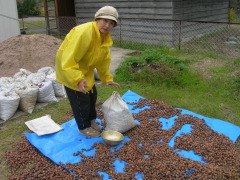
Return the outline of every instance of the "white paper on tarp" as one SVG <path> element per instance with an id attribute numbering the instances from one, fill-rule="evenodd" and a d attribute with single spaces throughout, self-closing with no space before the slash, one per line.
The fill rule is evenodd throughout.
<path id="1" fill-rule="evenodd" d="M 50 115 L 48 115 L 38 118 L 25 122 L 25 123 L 29 129 L 35 133 L 39 136 L 47 134 L 51 134 L 59 131 L 63 129 L 64 128 L 60 125 L 56 123 L 52 120 Z"/>

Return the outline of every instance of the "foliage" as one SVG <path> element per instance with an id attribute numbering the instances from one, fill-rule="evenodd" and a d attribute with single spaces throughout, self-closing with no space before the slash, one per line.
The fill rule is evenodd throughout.
<path id="1" fill-rule="evenodd" d="M 236 97 L 240 96 L 240 72 L 238 72 L 236 76 L 236 79 L 234 81 L 234 86 L 236 89 L 235 95 Z M 233 66 L 234 66 L 239 69 L 240 69 L 240 58 L 238 58 L 233 61 Z"/>
<path id="2" fill-rule="evenodd" d="M 236 11 L 234 9 L 230 9 L 229 12 L 229 22 L 234 22 L 234 21 L 236 17 Z"/>
<path id="3" fill-rule="evenodd" d="M 219 55 L 198 53 L 197 52 L 184 54 L 182 52 L 169 50 L 170 49 L 163 47 L 165 48 L 146 49 L 141 55 L 129 57 L 124 60 L 116 71 L 116 75 L 115 80 L 123 86 L 128 88 L 138 93 L 147 98 L 160 99 L 173 106 L 187 109 L 206 116 L 224 120 L 240 126 L 240 121 L 236 119 L 240 114 L 237 109 L 239 109 L 240 85 L 239 67 L 240 63 L 239 58 L 232 60 L 227 59 L 223 57 L 219 59 Z M 206 66 L 204 69 L 196 67 L 194 69 L 191 65 L 195 63 L 201 64 L 204 60 L 211 61 L 212 63 L 211 67 Z M 219 67 L 218 64 L 225 64 Z M 217 62 L 216 66 L 213 65 Z"/>
<path id="4" fill-rule="evenodd" d="M 145 50 L 141 56 L 137 57 L 130 57 L 125 60 L 116 71 L 117 77 L 120 81 L 128 80 L 129 81 L 135 81 L 145 83 L 149 83 L 155 85 L 160 84 L 168 86 L 166 87 L 173 86 L 177 87 L 180 86 L 184 86 L 188 81 L 190 82 L 194 81 L 198 82 L 198 77 L 188 70 L 187 64 L 192 60 L 185 58 L 181 58 L 176 56 L 170 55 L 170 49 L 166 48 L 156 49 L 151 49 Z"/>
<path id="5" fill-rule="evenodd" d="M 28 27 L 28 29 L 32 29 L 30 30 L 34 29 L 43 28 L 43 30 L 46 26 L 46 22 L 44 21 L 27 21 L 23 23 L 22 21 L 19 21 L 19 26 L 22 27 L 24 25 Z M 50 21 L 49 24 L 53 26 L 57 23 L 55 22 Z"/>
<path id="6" fill-rule="evenodd" d="M 229 1 L 231 9 L 232 8 L 236 8 L 237 10 L 240 6 L 240 0 L 231 0 Z"/>
<path id="7" fill-rule="evenodd" d="M 142 51 L 147 49 L 160 48 L 164 48 L 164 46 L 162 45 L 152 45 L 144 43 L 133 42 L 129 41 L 121 41 L 115 40 L 114 42 L 114 46 L 123 47 L 121 48 L 130 49 L 138 50 Z"/>
<path id="8" fill-rule="evenodd" d="M 38 5 L 38 2 L 35 0 L 25 0 L 21 2 L 17 2 L 18 16 L 20 18 L 24 17 L 25 16 L 37 16 L 41 14 L 41 12 L 37 5 Z"/>

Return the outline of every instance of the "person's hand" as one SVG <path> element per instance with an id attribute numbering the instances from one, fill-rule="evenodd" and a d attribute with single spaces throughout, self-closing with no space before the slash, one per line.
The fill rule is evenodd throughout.
<path id="1" fill-rule="evenodd" d="M 81 90 L 79 91 L 85 94 L 87 93 L 87 92 L 84 87 L 84 86 L 87 87 L 88 87 L 88 85 L 85 79 L 84 79 L 80 81 L 78 85 L 78 89 Z"/>
<path id="2" fill-rule="evenodd" d="M 107 82 L 106 85 L 112 85 L 118 88 L 120 88 L 120 85 L 117 83 L 113 81 L 109 81 L 111 82 Z"/>

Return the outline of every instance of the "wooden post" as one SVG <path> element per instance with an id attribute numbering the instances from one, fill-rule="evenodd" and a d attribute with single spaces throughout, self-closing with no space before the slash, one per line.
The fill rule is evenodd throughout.
<path id="1" fill-rule="evenodd" d="M 58 0 L 54 0 L 55 10 L 55 14 L 56 22 L 57 32 L 58 36 L 62 35 L 60 33 L 59 17 L 59 13 Z"/>
<path id="2" fill-rule="evenodd" d="M 49 36 L 50 33 L 50 30 L 49 17 L 48 9 L 47 0 L 44 0 L 44 8 L 45 18 L 46 28 L 46 32 Z"/>

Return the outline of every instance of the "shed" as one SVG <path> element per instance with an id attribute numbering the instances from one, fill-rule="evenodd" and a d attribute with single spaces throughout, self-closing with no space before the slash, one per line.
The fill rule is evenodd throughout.
<path id="1" fill-rule="evenodd" d="M 89 1 L 81 0 L 75 0 L 75 11 L 76 17 L 92 17 L 97 10 L 101 7 L 106 5 L 110 5 L 116 7 L 122 19 L 123 18 L 134 18 L 157 19 L 161 19 L 184 20 L 212 21 L 219 22 L 227 22 L 228 18 L 229 0 L 218 0 L 214 1 L 210 0 L 107 0 L 103 1 L 95 0 L 87 0 Z"/>
<path id="2" fill-rule="evenodd" d="M 13 36 L 19 35 L 20 33 L 19 23 L 18 19 L 17 6 L 16 0 L 0 0 L 0 25 L 1 23 L 0 30 L 0 42 L 1 42 Z"/>
<path id="3" fill-rule="evenodd" d="M 175 42 L 178 41 L 179 37 L 177 37 L 179 33 L 179 20 L 196 21 L 221 22 L 228 22 L 229 0 L 218 0 L 214 1 L 210 0 L 107 0 L 103 1 L 95 0 L 68 0 L 68 2 L 72 2 L 72 8 L 74 5 L 75 17 L 81 18 L 83 19 L 75 23 L 78 24 L 93 20 L 93 17 L 96 11 L 103 6 L 108 5 L 114 6 L 119 12 L 121 20 L 121 31 L 118 26 L 113 34 L 116 38 L 121 32 L 121 40 L 140 42 L 155 44 L 159 44 L 163 43 L 169 46 L 174 46 Z M 185 25 L 181 24 L 181 31 L 189 34 L 185 37 L 185 41 L 196 35 L 207 33 L 211 32 L 212 24 L 207 24 L 202 27 L 193 26 L 194 23 L 186 23 Z M 59 12 L 58 15 L 60 17 L 61 10 L 59 0 L 55 0 Z M 196 33 L 196 27 L 198 31 Z"/>

